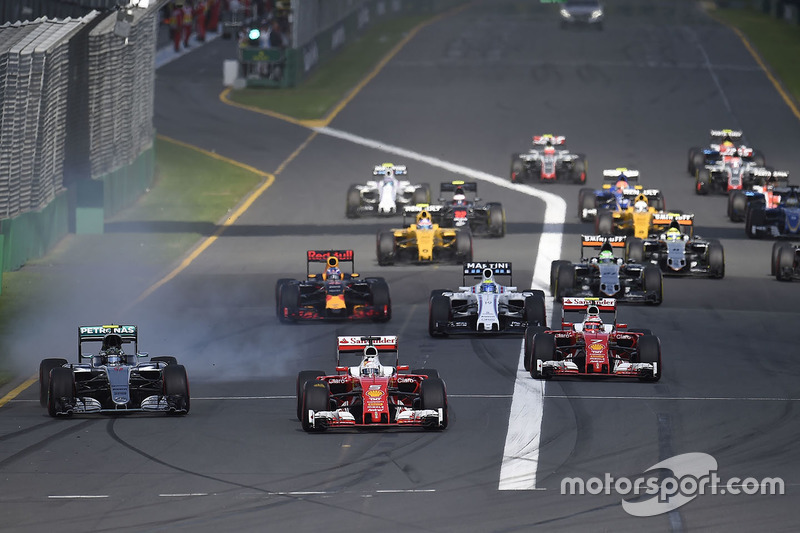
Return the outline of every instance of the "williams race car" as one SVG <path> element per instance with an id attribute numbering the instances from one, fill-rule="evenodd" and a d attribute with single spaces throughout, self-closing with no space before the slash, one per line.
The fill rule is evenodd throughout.
<path id="1" fill-rule="evenodd" d="M 727 129 L 711 130 L 710 135 L 711 140 L 710 144 L 707 148 L 693 147 L 689 149 L 687 169 L 691 176 L 696 177 L 698 171 L 708 164 L 714 164 L 720 160 L 721 154 L 732 149 L 741 150 L 740 155 L 742 155 L 745 161 L 754 163 L 757 167 L 762 167 L 766 164 L 764 156 L 760 151 L 746 146 L 741 142 L 742 136 L 742 131 Z"/>
<path id="2" fill-rule="evenodd" d="M 283 322 L 330 320 L 372 320 L 380 322 L 388 321 L 391 317 L 391 302 L 388 285 L 382 277 L 361 278 L 359 274 L 354 272 L 354 250 L 308 250 L 307 255 L 307 275 L 305 280 L 279 279 L 276 284 L 276 309 L 278 318 Z M 325 269 L 321 274 L 311 273 L 311 264 L 325 263 Z M 344 272 L 339 268 L 341 263 L 350 263 L 350 273 Z"/>
<path id="3" fill-rule="evenodd" d="M 663 280 L 661 271 L 657 265 L 627 261 L 623 258 L 626 241 L 625 237 L 594 236 L 582 235 L 581 261 L 574 264 L 565 260 L 556 260 L 551 263 L 551 291 L 554 297 L 559 300 L 568 297 L 612 297 L 621 302 L 660 305 L 663 299 Z M 587 250 L 599 249 L 599 254 L 595 256 L 585 254 Z"/>
<path id="4" fill-rule="evenodd" d="M 562 320 L 560 329 L 549 329 L 538 327 L 531 327 L 526 330 L 524 344 L 524 366 L 534 379 L 547 379 L 558 376 L 635 377 L 641 380 L 654 382 L 660 380 L 662 372 L 660 340 L 647 329 L 628 329 L 626 324 L 616 322 L 616 303 L 614 299 L 599 299 L 565 298 L 562 307 Z M 580 314 L 574 319 L 568 315 Z M 603 314 L 611 316 L 603 319 Z"/>
<path id="5" fill-rule="evenodd" d="M 776 207 L 771 209 L 760 203 L 753 205 L 746 211 L 745 222 L 745 232 L 749 238 L 790 238 L 795 239 L 800 238 L 800 186 L 793 185 L 786 187 L 775 187 L 772 192 L 781 198 Z"/>
<path id="6" fill-rule="evenodd" d="M 504 237 L 506 224 L 505 214 L 502 204 L 497 202 L 483 203 L 477 195 L 477 182 L 454 181 L 449 183 L 441 183 L 438 201 L 442 207 L 438 209 L 427 209 L 431 214 L 433 221 L 443 227 L 468 228 L 473 236 Z M 453 193 L 452 198 L 448 199 L 444 197 L 444 193 Z"/>
<path id="7" fill-rule="evenodd" d="M 451 334 L 523 333 L 525 328 L 530 325 L 545 325 L 546 319 L 544 295 L 543 291 L 535 290 L 518 291 L 517 287 L 501 285 L 495 281 L 495 276 L 508 276 L 510 283 L 512 274 L 511 262 L 469 262 L 464 264 L 463 275 L 463 285 L 456 290 L 433 290 L 429 302 L 429 335 L 434 336 L 443 336 Z M 467 278 L 480 279 L 477 284 L 467 285 Z"/>
<path id="8" fill-rule="evenodd" d="M 796 243 L 790 243 L 783 241 L 778 241 L 774 243 L 772 251 L 771 272 L 779 281 L 785 281 L 800 280 L 800 244 Z"/>
<path id="9" fill-rule="evenodd" d="M 565 149 L 556 149 L 557 146 L 563 146 L 567 139 L 563 136 L 555 136 L 550 133 L 533 137 L 533 148 L 526 153 L 517 153 L 512 155 L 511 162 L 510 178 L 512 182 L 523 182 L 535 180 L 540 182 L 559 181 L 570 181 L 574 183 L 586 183 L 587 163 L 586 156 L 582 154 L 575 154 Z"/>
<path id="10" fill-rule="evenodd" d="M 404 226 L 410 218 L 414 216 L 414 222 L 403 228 L 381 231 L 377 235 L 377 258 L 379 265 L 390 265 L 398 262 L 415 263 L 451 262 L 460 263 L 472 260 L 472 236 L 468 228 L 443 228 L 437 223 L 432 222 L 437 212 L 443 210 L 443 206 L 433 205 L 429 206 L 408 206 L 404 208 Z"/>
<path id="11" fill-rule="evenodd" d="M 339 336 L 338 343 L 336 374 L 327 376 L 323 371 L 301 371 L 297 378 L 297 416 L 306 432 L 317 432 L 332 428 L 414 427 L 435 430 L 445 429 L 448 424 L 448 408 L 445 384 L 435 369 L 422 369 L 404 373 L 410 367 L 399 365 L 399 356 L 396 336 Z M 342 366 L 341 356 L 361 355 L 361 362 L 355 366 Z M 388 366 L 381 363 L 380 356 L 383 352 L 395 355 L 395 366 Z"/>
<path id="12" fill-rule="evenodd" d="M 718 241 L 704 239 L 693 232 L 693 214 L 658 213 L 653 215 L 652 226 L 657 232 L 645 239 L 630 237 L 626 240 L 626 259 L 631 262 L 656 264 L 664 275 L 705 277 L 720 279 L 725 275 L 725 261 L 723 245 Z"/>
<path id="13" fill-rule="evenodd" d="M 138 331 L 135 325 L 102 325 L 98 326 L 81 326 L 78 330 L 78 363 L 71 363 L 61 358 L 48 358 L 41 361 L 39 369 L 39 392 L 40 404 L 47 407 L 49 415 L 54 417 L 88 413 L 118 413 L 142 411 L 183 415 L 189 412 L 190 405 L 189 386 L 185 367 L 178 364 L 174 356 L 159 356 L 143 362 L 150 354 L 138 352 Z M 100 348 L 96 354 L 84 353 L 82 349 L 85 343 L 91 343 Z M 128 353 L 124 348 L 126 344 L 133 344 L 133 353 Z"/>
<path id="14" fill-rule="evenodd" d="M 745 220 L 747 210 L 757 205 L 770 209 L 776 208 L 780 203 L 780 195 L 774 192 L 775 187 L 781 188 L 788 187 L 788 181 L 789 173 L 785 171 L 771 170 L 764 168 L 753 173 L 758 181 L 752 185 L 750 189 L 734 190 L 729 192 L 727 214 L 731 221 L 740 222 Z"/>
<path id="15" fill-rule="evenodd" d="M 384 215 L 389 216 L 399 214 L 405 205 L 425 204 L 429 203 L 431 198 L 430 188 L 429 184 L 412 184 L 406 179 L 398 179 L 402 177 L 407 177 L 407 169 L 405 165 L 395 165 L 391 163 L 386 163 L 374 166 L 373 173 L 375 179 L 368 181 L 364 184 L 355 184 L 350 186 L 347 193 L 346 217 L 351 218 L 367 215 Z"/>
<path id="16" fill-rule="evenodd" d="M 632 211 L 635 203 L 643 195 L 649 207 L 657 211 L 662 211 L 666 208 L 663 195 L 658 189 L 644 189 L 639 183 L 639 171 L 625 168 L 603 170 L 603 183 L 602 188 L 597 190 L 588 188 L 580 189 L 578 199 L 578 214 L 580 219 L 585 222 L 596 220 L 602 230 L 597 232 L 610 234 L 614 223 L 613 219 L 622 217 L 621 213 Z M 598 220 L 601 216 L 605 218 L 601 224 Z"/>

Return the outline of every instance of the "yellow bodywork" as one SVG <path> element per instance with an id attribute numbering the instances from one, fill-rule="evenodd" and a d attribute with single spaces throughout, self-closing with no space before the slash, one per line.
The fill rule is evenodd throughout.
<path id="1" fill-rule="evenodd" d="M 652 218 L 655 213 L 661 213 L 651 206 L 650 207 L 647 197 L 643 195 L 639 195 L 631 206 L 621 211 L 613 212 L 613 225 L 615 234 L 631 234 L 636 237 L 643 239 L 647 239 L 653 230 Z M 634 204 L 643 201 L 649 205 L 645 211 L 635 211 Z"/>
<path id="2" fill-rule="evenodd" d="M 448 228 L 442 228 L 437 224 L 433 224 L 432 228 L 418 228 L 416 224 L 412 224 L 407 228 L 393 230 L 397 249 L 417 248 L 418 261 L 423 262 L 429 262 L 434 260 L 434 252 L 437 248 L 454 247 L 457 230 Z"/>

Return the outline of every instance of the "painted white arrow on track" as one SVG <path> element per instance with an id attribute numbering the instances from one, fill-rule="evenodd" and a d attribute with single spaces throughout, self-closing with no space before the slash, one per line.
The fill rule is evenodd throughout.
<path id="1" fill-rule="evenodd" d="M 566 203 L 563 198 L 527 185 L 512 183 L 500 177 L 378 141 L 326 127 L 314 128 L 319 133 L 399 156 L 404 159 L 417 161 L 464 176 L 516 191 L 542 200 L 545 204 L 544 225 L 534 263 L 534 270 L 531 287 L 549 291 L 550 262 L 560 258 L 566 210 Z M 536 474 L 538 462 L 544 400 L 544 383 L 533 379 L 524 370 L 522 358 L 523 352 L 521 345 L 519 362 L 510 412 L 508 428 L 500 474 L 498 490 L 536 490 Z M 552 297 L 547 297 L 547 317 L 552 316 Z"/>

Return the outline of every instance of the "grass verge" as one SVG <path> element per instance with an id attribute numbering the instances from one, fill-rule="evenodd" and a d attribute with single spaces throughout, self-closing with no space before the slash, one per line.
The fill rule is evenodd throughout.
<path id="1" fill-rule="evenodd" d="M 774 72 L 781 80 L 785 87 L 796 101 L 800 101 L 800 33 L 800 27 L 750 8 L 735 9 L 725 8 L 720 8 L 713 11 L 712 15 L 724 22 L 741 30 Z"/>
<path id="2" fill-rule="evenodd" d="M 280 113 L 302 120 L 320 119 L 348 93 L 404 36 L 416 26 L 433 17 L 429 16 L 402 17 L 378 23 L 326 62 L 320 65 L 313 74 L 298 87 L 283 89 L 250 88 L 231 91 L 228 97 L 234 102 Z"/>

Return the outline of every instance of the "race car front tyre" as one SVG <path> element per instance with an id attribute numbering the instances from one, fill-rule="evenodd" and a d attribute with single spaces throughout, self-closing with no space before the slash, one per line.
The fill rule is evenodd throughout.
<path id="1" fill-rule="evenodd" d="M 281 278 L 277 280 L 275 287 L 275 296 L 276 312 L 276 316 L 281 317 L 282 311 L 280 305 L 280 291 L 282 286 L 295 280 L 288 278 Z"/>
<path id="2" fill-rule="evenodd" d="M 62 366 L 68 362 L 66 359 L 60 358 L 47 358 L 40 361 L 39 374 L 39 398 L 41 407 L 46 407 L 47 403 L 50 381 L 50 374 L 51 370 Z"/>
<path id="3" fill-rule="evenodd" d="M 582 222 L 590 222 L 594 217 L 594 215 L 588 215 L 584 216 L 584 210 L 591 210 L 596 209 L 596 198 L 594 190 L 590 188 L 582 188 L 579 190 L 578 203 L 578 216 Z"/>
<path id="4" fill-rule="evenodd" d="M 412 201 L 414 205 L 423 204 L 430 204 L 431 200 L 431 189 L 429 184 L 424 183 L 419 185 L 419 187 L 415 189 L 412 197 Z"/>
<path id="5" fill-rule="evenodd" d="M 558 276 L 558 272 L 562 265 L 568 265 L 571 263 L 566 260 L 556 260 L 551 262 L 550 279 L 550 292 L 555 298 L 556 294 L 556 287 Z"/>
<path id="6" fill-rule="evenodd" d="M 327 382 L 318 380 L 314 380 L 305 382 L 303 389 L 303 402 L 301 422 L 302 429 L 307 432 L 319 432 L 327 429 L 323 424 L 317 425 L 313 424 L 309 416 L 309 411 L 326 411 L 330 410 L 330 390 Z"/>
<path id="7" fill-rule="evenodd" d="M 796 252 L 794 248 L 789 245 L 789 246 L 780 247 L 778 256 L 775 275 L 777 280 L 782 281 L 792 281 L 794 274 L 794 267 Z"/>
<path id="8" fill-rule="evenodd" d="M 702 168 L 705 164 L 705 155 L 702 148 L 694 147 L 689 149 L 688 171 L 690 175 L 696 175 L 698 169 Z"/>
<path id="9" fill-rule="evenodd" d="M 780 251 L 783 247 L 792 248 L 790 244 L 782 241 L 777 241 L 773 243 L 771 254 L 771 274 L 769 275 L 775 276 L 777 275 L 779 260 Z"/>
<path id="10" fill-rule="evenodd" d="M 747 197 L 742 191 L 731 191 L 728 203 L 728 215 L 730 220 L 734 222 L 742 222 L 744 219 L 744 215 L 747 208 Z"/>
<path id="11" fill-rule="evenodd" d="M 383 266 L 386 265 L 390 265 L 394 263 L 395 249 L 395 241 L 393 232 L 389 231 L 383 231 L 378 234 L 377 241 L 377 254 L 378 264 Z"/>
<path id="12" fill-rule="evenodd" d="M 572 175 L 571 175 L 573 183 L 583 184 L 586 182 L 587 170 L 588 165 L 585 156 L 580 156 L 575 162 L 572 169 Z"/>
<path id="13" fill-rule="evenodd" d="M 695 191 L 697 195 L 708 195 L 711 184 L 711 178 L 710 174 L 708 170 L 704 168 L 700 168 L 697 172 L 696 180 Z"/>
<path id="14" fill-rule="evenodd" d="M 596 215 L 595 224 L 595 230 L 598 235 L 613 235 L 613 214 L 608 211 L 601 211 Z"/>
<path id="15" fill-rule="evenodd" d="M 162 372 L 164 394 L 170 409 L 170 414 L 183 415 L 187 414 L 190 409 L 190 399 L 188 379 L 185 366 L 176 364 L 166 366 Z"/>
<path id="16" fill-rule="evenodd" d="M 554 298 L 560 301 L 566 296 L 569 296 L 573 290 L 575 285 L 575 271 L 573 266 L 569 263 L 561 265 L 558 269 L 556 283 L 554 294 Z"/>
<path id="17" fill-rule="evenodd" d="M 657 211 L 666 211 L 665 200 L 663 194 L 660 192 L 654 196 L 652 200 L 652 207 Z"/>
<path id="18" fill-rule="evenodd" d="M 351 185 L 347 191 L 346 206 L 346 218 L 357 218 L 359 215 L 358 210 L 361 205 L 361 195 L 356 185 Z"/>
<path id="19" fill-rule="evenodd" d="M 546 378 L 546 375 L 538 371 L 538 366 L 537 361 L 550 361 L 557 360 L 556 343 L 554 335 L 546 333 L 540 333 L 533 336 L 532 351 L 529 362 L 529 371 L 533 379 L 541 379 Z"/>
<path id="20" fill-rule="evenodd" d="M 278 317 L 281 322 L 288 323 L 293 322 L 292 316 L 296 316 L 299 310 L 299 304 L 300 292 L 299 285 L 292 283 L 286 283 L 280 287 L 279 296 L 279 302 Z"/>
<path id="21" fill-rule="evenodd" d="M 445 383 L 439 378 L 429 378 L 422 381 L 420 389 L 420 409 L 431 409 L 435 410 L 442 409 L 443 413 L 443 417 L 441 425 L 436 425 L 426 426 L 426 429 L 438 430 L 445 429 L 448 424 L 448 408 Z"/>
<path id="22" fill-rule="evenodd" d="M 539 294 L 525 297 L 524 311 L 524 315 L 523 319 L 527 322 L 529 326 L 546 326 L 546 310 L 544 297 Z"/>
<path id="23" fill-rule="evenodd" d="M 488 216 L 489 236 L 497 238 L 503 237 L 505 235 L 506 227 L 506 219 L 503 206 L 499 203 L 489 203 L 487 206 Z"/>
<path id="24" fill-rule="evenodd" d="M 433 296 L 430 301 L 429 314 L 429 333 L 431 337 L 442 336 L 447 336 L 446 330 L 450 315 L 450 300 L 447 296 Z"/>
<path id="25" fill-rule="evenodd" d="M 526 372 L 530 372 L 532 363 L 533 345 L 533 340 L 536 335 L 546 332 L 546 327 L 540 326 L 528 326 L 524 332 L 523 351 L 523 366 Z"/>
<path id="26" fill-rule="evenodd" d="M 467 262 L 472 261 L 473 255 L 473 242 L 471 233 L 469 231 L 459 230 L 456 234 L 455 242 L 456 254 L 456 262 Z"/>
<path id="27" fill-rule="evenodd" d="M 643 381 L 656 382 L 660 380 L 662 373 L 660 342 L 657 336 L 651 335 L 643 335 L 639 340 L 638 345 L 638 349 L 631 358 L 632 362 L 646 363 L 655 364 L 656 368 L 655 373 L 651 376 L 646 376 L 639 378 Z"/>
<path id="28" fill-rule="evenodd" d="M 525 167 L 523 161 L 519 158 L 519 154 L 513 154 L 512 159 L 510 171 L 510 180 L 513 182 L 523 182 L 526 178 L 526 172 Z"/>
<path id="29" fill-rule="evenodd" d="M 661 270 L 658 266 L 650 264 L 645 266 L 642 272 L 643 288 L 648 297 L 649 297 L 648 302 L 654 305 L 660 305 L 663 300 L 663 278 Z"/>
<path id="30" fill-rule="evenodd" d="M 75 402 L 75 386 L 73 372 L 71 368 L 63 367 L 56 367 L 51 369 L 49 382 L 47 403 L 48 413 L 51 417 L 56 417 L 60 415 L 72 415 L 71 409 Z"/>
<path id="31" fill-rule="evenodd" d="M 760 205 L 752 207 L 746 210 L 745 221 L 745 231 L 748 237 L 752 239 L 760 238 L 763 235 L 757 227 L 765 224 L 766 220 L 766 213 L 764 208 Z"/>
<path id="32" fill-rule="evenodd" d="M 709 277 L 716 279 L 722 279 L 725 274 L 725 265 L 724 250 L 722 244 L 716 240 L 710 240 L 708 246 L 708 265 Z"/>
<path id="33" fill-rule="evenodd" d="M 381 314 L 374 320 L 377 322 L 386 322 L 390 320 L 392 315 L 391 302 L 388 284 L 386 282 L 382 277 L 371 284 L 371 289 L 373 306 Z"/>
<path id="34" fill-rule="evenodd" d="M 299 371 L 296 381 L 297 418 L 302 422 L 303 416 L 303 394 L 305 390 L 305 384 L 309 381 L 315 381 L 317 377 L 324 376 L 325 372 L 318 370 L 312 370 L 308 371 Z"/>
<path id="35" fill-rule="evenodd" d="M 628 237 L 625 242 L 625 257 L 627 262 L 642 263 L 644 258 L 644 244 L 642 239 L 635 237 Z"/>

